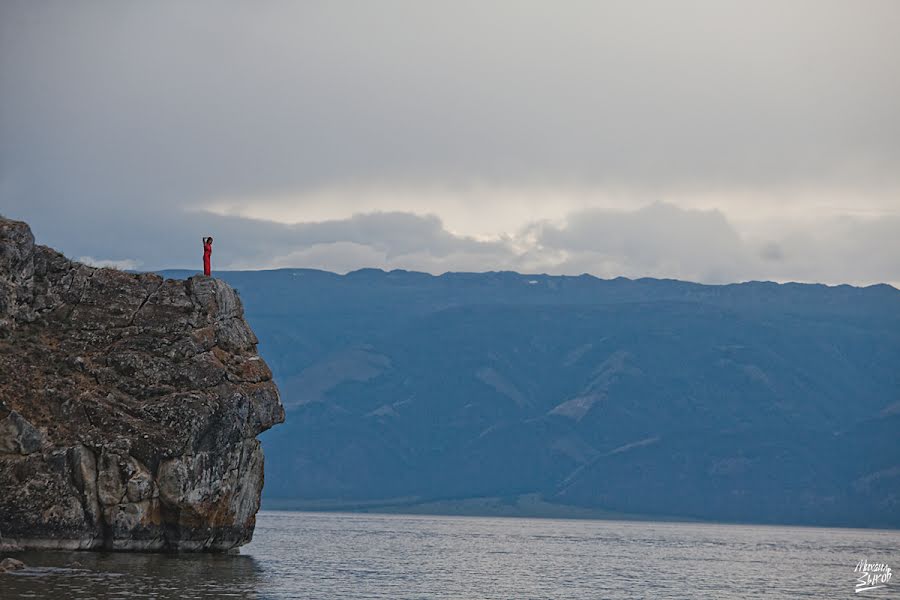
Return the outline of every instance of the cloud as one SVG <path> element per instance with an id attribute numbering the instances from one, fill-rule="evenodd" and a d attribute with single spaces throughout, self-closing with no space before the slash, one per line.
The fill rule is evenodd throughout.
<path id="1" fill-rule="evenodd" d="M 617 275 L 667 277 L 712 282 L 732 281 L 747 271 L 745 247 L 739 235 L 719 211 L 684 210 L 669 204 L 655 203 L 634 211 L 616 212 L 605 210 L 589 210 L 572 213 L 560 227 L 549 223 L 535 224 L 531 232 L 539 249 L 549 249 L 562 252 L 564 257 L 553 269 L 566 272 L 582 271 L 613 277 Z"/>
<path id="2" fill-rule="evenodd" d="M 211 233 L 215 238 L 213 269 L 253 269 L 295 267 L 318 268 L 342 273 L 365 267 L 417 270 L 438 274 L 448 271 L 514 270 L 531 273 L 570 274 L 590 273 L 602 277 L 664 277 L 711 283 L 757 280 L 866 284 L 882 282 L 900 285 L 900 217 L 827 216 L 794 228 L 761 226 L 749 232 L 740 231 L 720 210 L 686 209 L 665 202 L 654 202 L 632 209 L 584 209 L 572 211 L 559 220 L 535 220 L 508 234 L 486 239 L 451 232 L 438 216 L 395 211 L 356 214 L 346 218 L 291 224 L 195 211 L 177 212 L 163 223 L 137 215 L 120 228 L 109 224 L 121 221 L 121 215 L 100 215 L 61 250 L 87 263 L 128 269 L 197 268 L 202 264 L 201 236 Z M 134 258 L 96 259 L 112 247 Z M 39 242 L 48 242 L 39 228 L 35 230 Z"/>
<path id="3" fill-rule="evenodd" d="M 780 245 L 774 242 L 769 242 L 764 244 L 760 250 L 759 256 L 764 260 L 769 261 L 780 261 L 785 259 L 784 253 Z"/>
<path id="4" fill-rule="evenodd" d="M 483 268 L 485 264 L 509 265 L 513 253 L 506 243 L 480 241 L 469 237 L 452 234 L 445 229 L 440 219 L 432 215 L 421 216 L 408 213 L 395 212 L 359 214 L 343 219 L 283 226 L 278 245 L 272 245 L 265 254 L 258 254 L 254 257 L 238 259 L 231 263 L 234 267 L 258 268 L 262 265 L 267 267 L 310 266 L 341 272 L 367 267 L 404 268 L 434 272 Z"/>
<path id="5" fill-rule="evenodd" d="M 40 240 L 76 256 L 130 257 L 148 268 L 196 265 L 200 236 L 213 233 L 216 266 L 316 266 L 341 270 L 362 266 L 479 270 L 498 269 L 678 277 L 708 281 L 760 278 L 859 282 L 898 281 L 896 243 L 889 233 L 900 213 L 900 38 L 896 35 L 900 4 L 891 0 L 851 3 L 838 0 L 803 0 L 759 6 L 716 0 L 546 4 L 510 1 L 429 4 L 388 0 L 374 4 L 270 2 L 262 6 L 219 1 L 127 3 L 86 0 L 82 2 L 0 2 L 0 211 L 30 222 Z"/>
<path id="6" fill-rule="evenodd" d="M 145 196 L 167 205 L 199 204 L 220 196 L 268 193 L 355 181 L 430 181 L 559 182 L 671 185 L 680 183 L 766 185 L 775 182 L 897 182 L 900 162 L 900 83 L 893 75 L 900 67 L 900 42 L 894 32 L 900 10 L 895 2 L 873 1 L 862 7 L 838 1 L 801 0 L 748 11 L 743 3 L 695 0 L 686 2 L 614 3 L 574 2 L 562 10 L 549 4 L 515 2 L 423 4 L 390 0 L 373 5 L 275 2 L 266 7 L 217 2 L 167 3 L 3 3 L 0 24 L 0 155 L 9 175 L 27 186 L 50 166 L 54 175 L 42 184 L 96 206 Z M 61 194 L 32 202 L 61 202 Z"/>
<path id="7" fill-rule="evenodd" d="M 863 285 L 884 282 L 900 287 L 900 238 L 897 234 L 900 229 L 900 216 L 889 215 L 876 218 L 840 216 L 817 220 L 811 227 L 798 228 L 784 232 L 774 240 L 767 242 L 753 241 L 763 252 L 764 264 L 754 264 L 754 273 L 775 280 L 819 281 L 829 283 L 850 283 Z M 766 254 L 766 249 L 777 248 L 777 253 Z"/>
<path id="8" fill-rule="evenodd" d="M 683 209 L 671 204 L 655 202 L 633 210 L 598 209 L 575 211 L 558 222 L 543 220 L 528 224 L 513 234 L 486 241 L 449 232 L 438 217 L 395 212 L 360 214 L 344 219 L 287 225 L 249 219 L 217 217 L 237 232 L 244 225 L 254 232 L 251 243 L 234 247 L 229 237 L 215 236 L 224 253 L 221 264 L 226 268 L 312 267 L 341 272 L 367 267 L 416 270 L 428 272 L 501 270 L 572 275 L 588 273 L 603 277 L 668 277 L 710 283 L 763 280 L 866 284 L 879 282 L 900 283 L 900 244 L 895 233 L 900 227 L 900 217 L 865 218 L 853 217 L 830 217 L 817 221 L 812 229 L 805 227 L 759 238 L 740 234 L 720 211 Z"/>

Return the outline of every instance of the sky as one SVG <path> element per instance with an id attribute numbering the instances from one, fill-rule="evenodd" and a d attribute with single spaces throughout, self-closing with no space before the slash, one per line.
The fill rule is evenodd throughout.
<path id="1" fill-rule="evenodd" d="M 39 241 L 89 263 L 141 269 L 201 267 L 201 236 L 214 235 L 213 269 L 304 267 L 344 272 L 366 266 L 431 272 L 511 270 L 534 273 L 676 278 L 711 283 L 759 280 L 900 285 L 900 3 L 893 0 L 475 1 L 161 1 L 157 2 L 4 0 L 0 5 L 0 214 L 29 222 Z"/>

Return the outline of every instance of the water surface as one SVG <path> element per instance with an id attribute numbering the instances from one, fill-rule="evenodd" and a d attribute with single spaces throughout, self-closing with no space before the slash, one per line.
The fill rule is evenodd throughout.
<path id="1" fill-rule="evenodd" d="M 891 598 L 900 593 L 900 584 L 895 580 L 886 588 L 855 595 L 854 567 L 861 558 L 900 567 L 900 531 L 616 521 L 461 517 L 263 511 L 259 515 L 254 541 L 238 555 L 177 555 L 64 552 L 24 553 L 18 556 L 30 566 L 27 570 L 0 577 L 0 598 L 153 599 L 235 598 L 372 599 L 593 599 L 655 598 L 659 599 L 816 598 Z"/>

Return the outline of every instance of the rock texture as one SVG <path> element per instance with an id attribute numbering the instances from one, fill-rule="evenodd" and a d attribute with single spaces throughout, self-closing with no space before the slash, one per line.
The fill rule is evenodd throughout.
<path id="1" fill-rule="evenodd" d="M 251 540 L 263 482 L 263 454 L 256 435 L 285 419 L 270 369 L 256 352 L 257 339 L 243 318 L 242 305 L 234 290 L 222 281 L 200 276 L 179 280 L 94 268 L 72 261 L 52 249 L 36 244 L 27 224 L 0 218 L 0 543 L 31 548 L 50 548 L 164 551 L 226 551 Z"/>
<path id="2" fill-rule="evenodd" d="M 0 561 L 0 574 L 25 568 L 25 564 L 21 561 L 11 558 L 6 558 Z"/>

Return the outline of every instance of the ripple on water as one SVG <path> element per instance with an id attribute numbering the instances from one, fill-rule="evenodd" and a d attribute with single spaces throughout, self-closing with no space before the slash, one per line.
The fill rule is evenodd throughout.
<path id="1" fill-rule="evenodd" d="M 51 552 L 18 554 L 29 568 L 0 577 L 0 598 L 132 599 L 283 598 L 464 599 L 618 599 L 640 597 L 661 599 L 800 598 L 845 598 L 853 595 L 853 568 L 861 557 L 900 566 L 900 531 L 670 523 L 318 513 L 261 512 L 254 541 L 240 555 L 183 555 Z"/>

